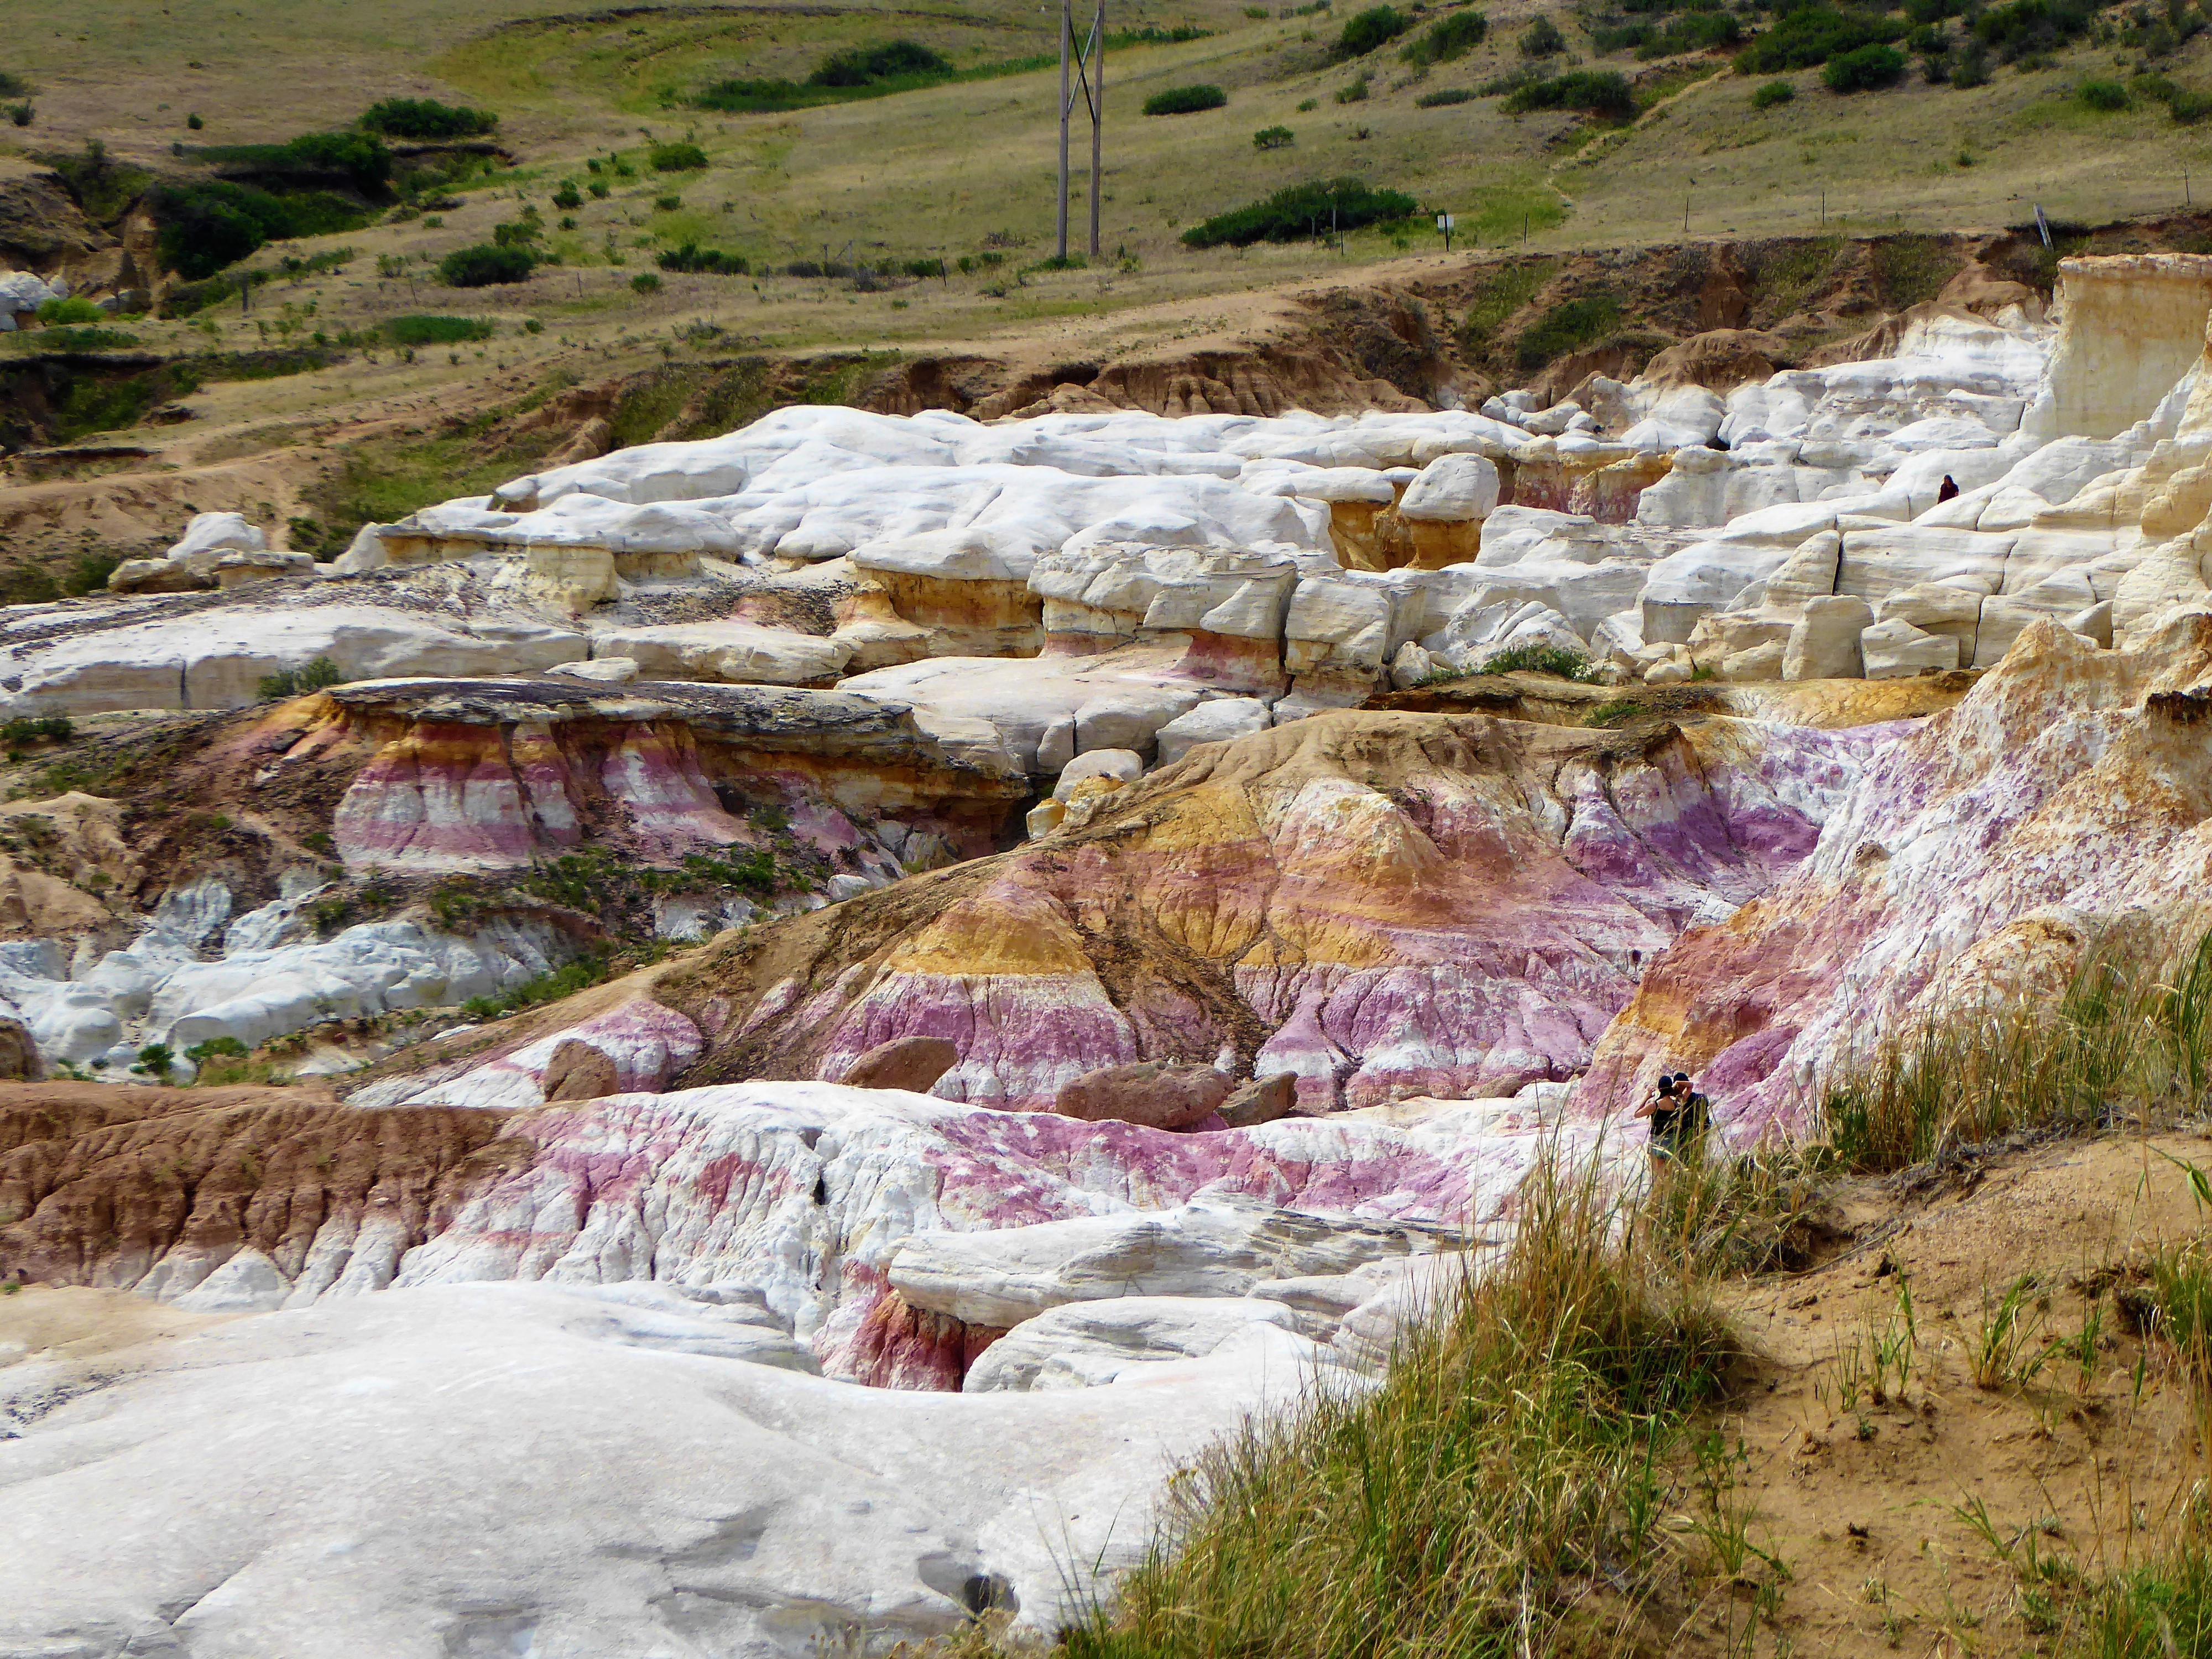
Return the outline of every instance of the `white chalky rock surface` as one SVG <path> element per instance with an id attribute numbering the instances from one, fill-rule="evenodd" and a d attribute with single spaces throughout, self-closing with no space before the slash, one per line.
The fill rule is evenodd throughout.
<path id="1" fill-rule="evenodd" d="M 948 1634 L 987 1599 L 1015 1607 L 1025 1627 L 1046 1633 L 1143 1551 L 1164 1474 L 1250 1413 L 1293 1399 L 1307 1372 L 1276 1346 L 1220 1342 L 1207 1357 L 1144 1365 L 1110 1386 L 964 1395 L 860 1389 L 751 1360 L 757 1334 L 711 1304 L 672 1297 L 641 1307 L 575 1286 L 498 1285 L 398 1291 L 224 1322 L 82 1363 L 43 1359 L 0 1371 L 0 1540 L 11 1579 L 0 1607 L 0 1651 L 36 1655 L 187 1654 L 221 1659 L 446 1659 L 451 1655 L 534 1654 L 547 1659 L 659 1659 L 679 1653 L 805 1659 Z"/>

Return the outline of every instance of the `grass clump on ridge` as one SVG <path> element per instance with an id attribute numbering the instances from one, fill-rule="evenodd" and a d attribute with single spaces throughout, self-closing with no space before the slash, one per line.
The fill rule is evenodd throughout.
<path id="1" fill-rule="evenodd" d="M 1514 1237 L 1474 1260 L 1461 1289 L 1404 1337 L 1384 1382 L 1365 1395 L 1319 1391 L 1287 1425 L 1247 1428 L 1172 1481 L 1169 1532 L 1121 1584 L 1116 1606 L 1064 1635 L 1069 1659 L 1209 1659 L 1229 1654 L 1286 1659 L 1436 1656 L 1506 1659 L 1620 1638 L 1626 1652 L 1650 1597 L 1680 1558 L 1661 1531 L 1688 1415 L 1714 1389 L 1730 1344 L 1698 1276 L 1672 1267 L 1593 1176 L 1567 1177 L 1547 1164 L 1523 1187 Z"/>
<path id="2" fill-rule="evenodd" d="M 2052 1004 L 2012 1000 L 1924 1020 L 1888 1039 L 1858 1063 L 1841 1069 L 1821 1086 L 1818 1114 L 1834 1154 L 1846 1168 L 1866 1172 L 1893 1171 L 2020 1133 L 2087 1133 L 2123 1121 L 2155 1122 L 2200 1111 L 2212 1097 L 2212 931 L 2186 947 L 2168 973 L 2117 938 L 2094 949 Z"/>

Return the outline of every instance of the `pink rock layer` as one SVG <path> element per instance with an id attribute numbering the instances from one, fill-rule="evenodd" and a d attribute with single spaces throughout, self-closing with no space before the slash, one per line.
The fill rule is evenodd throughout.
<path id="1" fill-rule="evenodd" d="M 1874 757 L 1834 810 L 1813 857 L 1735 915 L 1688 931 L 1656 965 L 1600 1048 L 1577 1099 L 1595 1113 L 1637 1097 L 1662 1068 L 1692 1070 L 1735 1139 L 1807 1127 L 1823 1081 L 1869 1055 L 1886 1036 L 1990 996 L 2039 995 L 2061 986 L 2106 925 L 2124 915 L 2145 920 L 2169 947 L 2184 944 L 2212 878 L 2212 761 L 2201 722 L 2212 701 L 2212 617 L 2183 617 L 2151 645 L 2134 653 L 2097 652 L 2054 623 L 2035 623 L 1965 700 Z"/>

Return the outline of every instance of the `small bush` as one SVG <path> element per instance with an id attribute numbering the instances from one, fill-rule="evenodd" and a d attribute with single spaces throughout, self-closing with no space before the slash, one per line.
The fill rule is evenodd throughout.
<path id="1" fill-rule="evenodd" d="M 708 159 L 702 149 L 696 143 L 688 142 L 653 143 L 648 150 L 647 166 L 654 172 L 677 172 L 702 170 L 708 166 Z"/>
<path id="2" fill-rule="evenodd" d="M 258 693 L 262 701 L 279 701 L 321 690 L 344 683 L 342 671 L 327 657 L 319 657 L 300 670 L 285 669 L 258 680 Z"/>
<path id="3" fill-rule="evenodd" d="M 1903 78 L 1907 67 L 1905 57 L 1891 46 L 1874 43 L 1830 59 L 1822 73 L 1825 85 L 1839 94 L 1892 86 Z"/>
<path id="4" fill-rule="evenodd" d="M 563 179 L 552 198 L 554 207 L 564 210 L 573 210 L 581 207 L 583 198 L 572 180 Z"/>
<path id="5" fill-rule="evenodd" d="M 709 249 L 702 249 L 688 241 L 677 249 L 660 252 L 655 260 L 662 270 L 675 272 L 730 276 L 750 275 L 750 263 L 741 255 Z"/>
<path id="6" fill-rule="evenodd" d="M 641 295 L 658 293 L 663 286 L 661 279 L 658 275 L 647 272 L 637 274 L 630 278 L 629 285 L 633 291 Z"/>
<path id="7" fill-rule="evenodd" d="M 436 315 L 410 314 L 387 319 L 380 330 L 395 347 L 450 344 L 489 339 L 495 333 L 495 325 L 489 319 Z"/>
<path id="8" fill-rule="evenodd" d="M 8 112 L 12 124 L 19 127 L 29 126 L 35 118 L 35 107 L 28 100 L 10 105 Z"/>
<path id="9" fill-rule="evenodd" d="M 155 1042 L 141 1048 L 137 1055 L 137 1063 L 130 1068 L 133 1073 L 144 1074 L 167 1082 L 174 1066 L 174 1054 L 166 1043 Z"/>
<path id="10" fill-rule="evenodd" d="M 1764 109 L 1793 101 L 1795 95 L 1795 85 L 1788 81 L 1776 80 L 1763 84 L 1754 91 L 1751 100 L 1753 109 Z"/>
<path id="11" fill-rule="evenodd" d="M 1487 33 L 1487 17 L 1479 10 L 1462 10 L 1437 21 L 1401 51 L 1401 60 L 1421 69 L 1458 59 L 1482 43 Z"/>
<path id="12" fill-rule="evenodd" d="M 1361 10 L 1344 25 L 1333 52 L 1338 59 L 1357 58 L 1375 51 L 1411 28 L 1413 19 L 1388 4 Z"/>
<path id="13" fill-rule="evenodd" d="M 66 742 L 75 735 L 72 723 L 65 715 L 37 718 L 15 717 L 0 726 L 0 740 L 11 748 L 21 748 L 36 741 Z"/>
<path id="14" fill-rule="evenodd" d="M 1740 75 L 1771 74 L 1818 66 L 1834 58 L 1872 44 L 1887 44 L 1905 36 L 1908 25 L 1897 17 L 1844 11 L 1818 3 L 1802 6 L 1784 15 L 1778 22 L 1747 45 L 1735 60 L 1735 70 Z"/>
<path id="15" fill-rule="evenodd" d="M 665 212 L 676 211 L 682 207 L 682 200 L 679 194 L 661 194 L 653 198 L 656 210 Z"/>
<path id="16" fill-rule="evenodd" d="M 1431 108 L 1444 106 L 1475 100 L 1478 95 L 1472 88 L 1459 88 L 1441 89 L 1419 95 L 1415 100 L 1416 107 Z"/>
<path id="17" fill-rule="evenodd" d="M 2097 19 L 2099 8 L 2093 0 L 2009 0 L 2009 3 L 1992 7 L 1976 16 L 1972 27 L 1975 40 L 1994 51 L 2008 64 L 2028 57 L 2055 51 L 2087 33 Z"/>
<path id="18" fill-rule="evenodd" d="M 846 49 L 826 58 L 807 78 L 807 85 L 823 88 L 861 88 L 911 77 L 949 76 L 957 72 L 956 66 L 941 54 L 911 40 L 896 40 L 878 46 Z"/>
<path id="19" fill-rule="evenodd" d="M 2091 79 L 2079 82 L 2075 90 L 2075 100 L 2090 109 L 2103 112 L 2120 112 L 2129 108 L 2132 101 L 2127 87 L 2116 80 Z"/>
<path id="20" fill-rule="evenodd" d="M 1420 210 L 1418 200 L 1400 191 L 1376 189 L 1357 176 L 1325 182 L 1316 181 L 1286 187 L 1262 201 L 1214 216 L 1182 232 L 1180 240 L 1194 249 L 1221 246 L 1248 246 L 1260 241 L 1288 242 L 1326 234 L 1333 221 L 1340 230 L 1355 230 L 1370 224 L 1407 218 Z"/>
<path id="21" fill-rule="evenodd" d="M 1987 84 L 1990 77 L 1987 52 L 1979 41 L 1971 40 L 1963 45 L 1949 68 L 1948 82 L 1954 88 L 1970 89 Z"/>
<path id="22" fill-rule="evenodd" d="M 1253 141 L 1255 148 L 1261 150 L 1271 150 L 1291 146 L 1294 142 L 1294 132 L 1285 126 L 1276 125 L 1262 129 L 1254 134 Z"/>
<path id="23" fill-rule="evenodd" d="M 403 138 L 432 140 L 481 136 L 496 131 L 500 119 L 495 112 L 469 107 L 449 106 L 429 99 L 390 98 L 374 104 L 358 118 L 358 125 L 372 131 Z M 198 125 L 197 116 L 190 124 Z"/>
<path id="24" fill-rule="evenodd" d="M 109 314 L 94 301 L 73 296 L 67 298 L 49 300 L 40 303 L 35 314 L 40 322 L 51 326 L 93 325 L 106 321 Z"/>
<path id="25" fill-rule="evenodd" d="M 86 552 L 79 555 L 61 583 L 63 592 L 72 598 L 106 590 L 109 579 L 122 561 L 119 556 L 110 552 Z"/>
<path id="26" fill-rule="evenodd" d="M 1370 94 L 1370 82 L 1364 76 L 1337 89 L 1334 94 L 1334 101 L 1341 106 L 1368 100 Z"/>
<path id="27" fill-rule="evenodd" d="M 1198 84 L 1165 89 L 1147 98 L 1141 106 L 1143 115 L 1163 116 L 1200 112 L 1224 106 L 1228 100 L 1226 93 L 1220 87 L 1209 84 Z"/>
<path id="28" fill-rule="evenodd" d="M 1521 56 L 1534 58 L 1556 54 L 1565 51 L 1565 42 L 1561 32 L 1548 15 L 1540 15 L 1521 34 L 1516 43 Z"/>
<path id="29" fill-rule="evenodd" d="M 1577 108 L 1613 120 L 1623 121 L 1634 118 L 1634 95 L 1625 76 L 1615 71 L 1577 70 L 1520 87 L 1508 98 L 1505 107 L 1511 113 L 1539 109 Z"/>
<path id="30" fill-rule="evenodd" d="M 441 281 L 455 288 L 472 288 L 517 283 L 527 280 L 539 258 L 528 246 L 514 244 L 498 246 L 480 244 L 454 251 L 441 259 L 437 271 Z"/>
<path id="31" fill-rule="evenodd" d="M 196 131 L 203 130 L 204 125 L 204 118 L 196 112 L 187 114 L 186 122 L 188 129 Z"/>
<path id="32" fill-rule="evenodd" d="M 1555 646 L 1533 645 L 1512 647 L 1492 657 L 1479 672 L 1488 676 L 1518 672 L 1530 672 L 1545 674 L 1578 682 L 1588 682 L 1595 679 L 1595 672 L 1583 656 Z"/>

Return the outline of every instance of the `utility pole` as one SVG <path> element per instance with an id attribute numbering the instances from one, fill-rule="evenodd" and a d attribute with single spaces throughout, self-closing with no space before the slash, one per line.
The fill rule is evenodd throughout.
<path id="1" fill-rule="evenodd" d="M 1101 204 L 1103 173 L 1103 61 L 1105 0 L 1098 0 L 1091 30 L 1079 53 L 1073 38 L 1073 0 L 1062 0 L 1056 233 L 1058 258 L 1063 262 L 1068 258 L 1068 197 L 1070 170 L 1070 128 L 1075 91 L 1079 84 L 1092 125 L 1089 254 L 1093 260 L 1101 257 Z"/>

